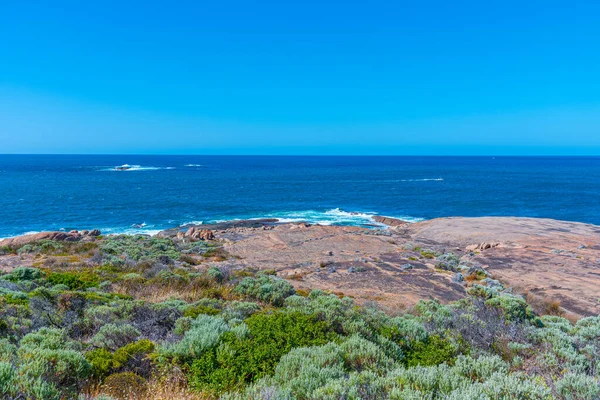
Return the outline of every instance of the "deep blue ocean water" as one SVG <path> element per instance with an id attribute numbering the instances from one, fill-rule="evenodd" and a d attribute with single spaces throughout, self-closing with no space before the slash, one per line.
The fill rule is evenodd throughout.
<path id="1" fill-rule="evenodd" d="M 600 157 L 309 157 L 243 156 L 82 156 L 0 155 L 0 238 L 43 230 L 100 229 L 105 233 L 128 232 L 150 232 L 191 222 L 205 222 L 242 218 L 278 217 L 284 220 L 302 220 L 330 224 L 369 224 L 373 213 L 414 220 L 447 216 L 513 216 L 544 217 L 600 224 Z M 117 171 L 114 166 L 132 165 L 128 171 Z"/>

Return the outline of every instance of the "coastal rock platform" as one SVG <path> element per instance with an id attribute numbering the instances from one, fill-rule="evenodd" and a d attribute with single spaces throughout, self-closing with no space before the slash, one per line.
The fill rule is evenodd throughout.
<path id="1" fill-rule="evenodd" d="M 349 226 L 324 226 L 305 223 L 279 223 L 273 219 L 225 222 L 211 225 L 186 226 L 163 231 L 158 235 L 176 240 L 207 240 L 222 248 L 230 256 L 225 259 L 206 259 L 203 263 L 236 269 L 243 268 L 270 270 L 291 282 L 297 290 L 321 289 L 353 297 L 358 303 L 375 302 L 392 311 L 410 307 L 421 299 L 436 299 L 444 303 L 464 298 L 468 287 L 475 283 L 491 286 L 500 285 L 526 296 L 529 303 L 542 307 L 554 307 L 575 318 L 600 314 L 600 226 L 545 219 L 507 217 L 443 218 L 414 223 L 383 217 L 376 221 L 387 225 L 383 230 Z M 0 246 L 18 246 L 38 240 L 75 241 L 95 240 L 98 231 L 48 232 L 0 241 Z M 9 271 L 19 265 L 30 266 L 40 262 L 27 254 L 6 253 L 0 256 L 0 270 Z"/>
<path id="2" fill-rule="evenodd" d="M 456 278 L 456 272 L 440 267 L 439 255 L 453 253 L 459 260 L 458 264 L 470 267 L 480 267 L 493 278 L 519 293 L 528 293 L 528 300 L 559 304 L 566 313 L 578 317 L 600 314 L 600 226 L 544 219 L 503 217 L 484 217 L 480 218 L 444 218 L 409 224 L 399 221 L 383 231 L 354 227 L 309 225 L 301 223 L 224 229 L 215 231 L 216 239 L 225 242 L 224 248 L 236 258 L 225 262 L 237 267 L 250 267 L 276 270 L 277 274 L 290 280 L 297 289 L 323 289 L 350 295 L 361 301 L 374 301 L 392 307 L 410 306 L 420 299 L 434 298 L 446 303 L 465 296 L 465 283 Z"/>

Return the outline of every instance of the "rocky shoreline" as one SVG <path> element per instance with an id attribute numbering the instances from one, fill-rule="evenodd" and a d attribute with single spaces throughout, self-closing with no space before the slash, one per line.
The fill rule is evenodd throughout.
<path id="1" fill-rule="evenodd" d="M 279 223 L 274 219 L 223 222 L 217 224 L 179 227 L 160 232 L 157 236 L 178 241 L 206 241 L 218 243 L 231 257 L 225 260 L 215 260 L 211 264 L 235 269 L 252 268 L 275 271 L 277 275 L 288 279 L 298 290 L 321 289 L 354 297 L 359 302 L 376 302 L 388 308 L 410 307 L 421 299 L 434 298 L 446 303 L 464 297 L 473 275 L 481 274 L 479 283 L 517 292 L 538 300 L 541 306 L 553 303 L 575 318 L 600 314 L 600 227 L 588 224 L 542 219 L 507 217 L 461 218 L 445 218 L 413 223 L 387 217 L 374 217 L 376 222 L 387 225 L 387 229 L 378 230 L 349 226 L 324 226 L 305 223 Z M 100 231 L 45 232 L 0 241 L 0 247 L 19 246 L 41 240 L 68 241 L 94 241 Z M 0 265 L 4 270 L 33 263 L 25 257 L 0 254 Z"/>

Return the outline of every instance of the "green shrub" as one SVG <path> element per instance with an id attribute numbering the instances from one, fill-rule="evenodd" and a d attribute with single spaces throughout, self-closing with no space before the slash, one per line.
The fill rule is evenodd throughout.
<path id="1" fill-rule="evenodd" d="M 57 329 L 42 328 L 37 331 L 26 335 L 20 342 L 20 346 L 17 353 L 20 361 L 19 375 L 29 381 L 44 380 L 35 385 L 36 390 L 53 392 L 52 387 L 59 388 L 64 391 L 74 393 L 82 386 L 91 371 L 91 367 L 83 355 L 78 350 L 78 344 L 68 339 L 64 332 Z"/>
<path id="2" fill-rule="evenodd" d="M 7 304 L 14 304 L 27 305 L 29 297 L 26 293 L 19 291 L 15 291 L 8 289 L 0 287 L 0 295 L 6 299 Z"/>
<path id="3" fill-rule="evenodd" d="M 343 353 L 343 357 L 345 370 L 360 372 L 367 370 L 382 373 L 390 369 L 395 366 L 394 360 L 388 357 L 383 349 L 374 343 L 364 339 L 357 335 L 354 335 L 340 345 L 340 349 Z"/>
<path id="4" fill-rule="evenodd" d="M 65 251 L 65 246 L 61 243 L 56 241 L 48 240 L 38 240 L 40 241 L 33 242 L 20 247 L 17 251 L 18 254 L 29 253 L 36 253 L 51 254 Z"/>
<path id="5" fill-rule="evenodd" d="M 91 343 L 95 346 L 108 349 L 114 351 L 135 340 L 140 334 L 139 330 L 129 324 L 115 325 L 117 324 L 108 324 L 101 327 L 97 334 L 91 339 Z"/>
<path id="6" fill-rule="evenodd" d="M 234 292 L 243 296 L 253 299 L 269 303 L 278 306 L 283 305 L 284 300 L 295 293 L 293 286 L 283 279 L 272 276 L 260 276 L 255 278 L 249 277 L 245 278 L 235 287 Z"/>
<path id="7" fill-rule="evenodd" d="M 182 317 L 178 319 L 177 319 L 175 323 L 175 326 L 173 331 L 175 334 L 183 336 L 190 328 L 191 330 L 192 323 L 194 320 L 194 318 L 188 317 Z"/>
<path id="8" fill-rule="evenodd" d="M 431 250 L 421 250 L 420 253 L 422 257 L 428 259 L 433 259 L 437 257 L 440 254 L 436 252 Z"/>
<path id="9" fill-rule="evenodd" d="M 91 367 L 91 375 L 98 380 L 102 380 L 109 375 L 113 367 L 113 354 L 109 351 L 103 348 L 98 348 L 100 349 L 95 349 L 86 353 L 85 356 Z"/>
<path id="10" fill-rule="evenodd" d="M 28 267 L 18 267 L 9 274 L 4 277 L 7 280 L 15 282 L 30 281 L 36 280 L 41 278 L 42 274 L 40 270 L 36 268 Z"/>
<path id="11" fill-rule="evenodd" d="M 17 395 L 18 391 L 18 379 L 17 372 L 12 365 L 8 362 L 0 361 L 0 394 L 4 398 L 10 398 Z"/>
<path id="12" fill-rule="evenodd" d="M 225 276 L 222 271 L 219 268 L 212 266 L 207 269 L 206 273 L 209 278 L 218 283 L 222 283 L 224 281 L 225 277 Z"/>
<path id="13" fill-rule="evenodd" d="M 252 315 L 260 310 L 260 306 L 256 303 L 250 302 L 237 301 L 229 302 L 223 312 L 223 317 L 225 320 L 238 319 L 242 320 Z"/>
<path id="14" fill-rule="evenodd" d="M 407 366 L 434 366 L 445 362 L 452 363 L 456 357 L 457 351 L 456 347 L 448 340 L 440 337 L 439 335 L 430 335 L 425 341 L 419 342 L 415 342 L 410 348 L 407 355 Z"/>
<path id="15" fill-rule="evenodd" d="M 343 350 L 335 343 L 332 342 L 322 346 L 293 348 L 288 354 L 283 356 L 275 369 L 273 377 L 273 382 L 278 386 L 290 391 L 294 398 L 304 399 L 311 398 L 312 394 L 315 390 L 333 380 L 343 378 L 346 374 L 344 367 Z"/>
<path id="16" fill-rule="evenodd" d="M 595 379 L 589 375 L 568 373 L 556 383 L 556 390 L 565 400 L 594 400 L 600 398 L 600 383 L 597 378 Z"/>
<path id="17" fill-rule="evenodd" d="M 499 296 L 500 292 L 496 288 L 484 286 L 479 284 L 475 284 L 466 291 L 472 296 L 479 297 L 486 299 L 490 299 L 494 297 Z"/>
<path id="18" fill-rule="evenodd" d="M 163 270 L 156 275 L 150 282 L 166 285 L 184 285 L 190 282 L 187 277 L 169 270 Z"/>
<path id="19" fill-rule="evenodd" d="M 504 294 L 488 299 L 484 304 L 501 309 L 504 313 L 508 321 L 517 321 L 532 320 L 536 318 L 534 313 L 530 306 L 521 297 L 508 294 Z"/>
<path id="20" fill-rule="evenodd" d="M 118 349 L 113 355 L 113 367 L 115 370 L 135 372 L 137 375 L 149 377 L 152 367 L 152 363 L 148 356 L 154 351 L 155 347 L 154 343 L 147 339 L 143 339 L 136 342 L 130 343 Z"/>
<path id="21" fill-rule="evenodd" d="M 192 321 L 191 326 L 180 342 L 163 346 L 160 350 L 161 356 L 169 358 L 174 358 L 181 363 L 186 363 L 200 356 L 206 351 L 217 345 L 222 334 L 230 329 L 223 319 L 218 317 L 200 314 L 196 319 Z"/>
<path id="22" fill-rule="evenodd" d="M 66 272 L 62 273 L 58 272 L 51 272 L 46 279 L 48 282 L 54 285 L 63 285 L 67 286 L 70 290 L 84 290 L 88 288 L 97 286 L 99 282 L 97 275 L 92 273 L 86 272 L 77 273 L 73 272 Z"/>
<path id="23" fill-rule="evenodd" d="M 184 315 L 186 317 L 195 318 L 199 315 L 201 314 L 212 315 L 216 315 L 220 313 L 221 311 L 212 307 L 203 305 L 196 305 L 190 307 L 185 310 Z"/>
<path id="24" fill-rule="evenodd" d="M 495 373 L 508 374 L 508 365 L 498 356 L 482 356 L 476 359 L 462 355 L 459 355 L 456 360 L 455 365 L 462 375 L 469 377 L 472 381 L 483 381 L 488 379 Z"/>
<path id="25" fill-rule="evenodd" d="M 156 260 L 162 257 L 168 257 L 175 260 L 179 259 L 180 254 L 172 240 L 168 238 L 148 237 L 139 235 L 135 236 L 121 235 L 108 237 L 104 239 L 99 249 L 106 254 L 116 258 L 117 263 L 120 263 L 119 259 L 126 258 L 138 261 L 141 260 Z"/>
<path id="26" fill-rule="evenodd" d="M 192 386 L 200 390 L 206 390 L 218 393 L 242 388 L 247 384 L 273 372 L 281 357 L 295 347 L 317 345 L 323 344 L 336 337 L 326 322 L 316 320 L 314 317 L 298 313 L 275 313 L 271 314 L 255 314 L 245 321 L 250 333 L 246 336 L 241 337 L 232 332 L 223 333 L 220 346 L 211 346 L 191 363 L 189 380 Z"/>
<path id="27" fill-rule="evenodd" d="M 389 323 L 382 327 L 382 334 L 386 337 L 395 342 L 403 345 L 403 347 L 408 347 L 411 342 L 419 341 L 420 342 L 426 341 L 428 337 L 428 332 L 420 321 L 414 317 L 406 316 L 398 317 L 390 319 Z"/>

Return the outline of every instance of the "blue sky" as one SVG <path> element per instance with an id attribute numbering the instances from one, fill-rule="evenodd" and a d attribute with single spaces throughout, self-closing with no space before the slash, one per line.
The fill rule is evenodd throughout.
<path id="1" fill-rule="evenodd" d="M 41 1 L 33 3 L 8 0 L 0 3 L 0 153 L 145 153 L 168 154 L 600 154 L 600 2 L 594 1 L 361 1 L 244 2 L 230 1 L 112 2 Z"/>

